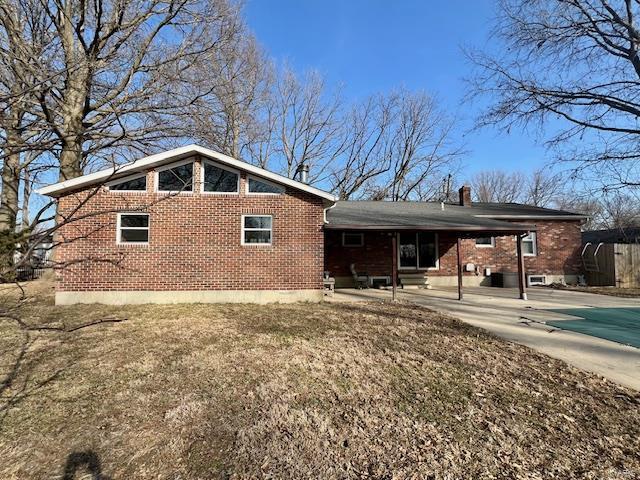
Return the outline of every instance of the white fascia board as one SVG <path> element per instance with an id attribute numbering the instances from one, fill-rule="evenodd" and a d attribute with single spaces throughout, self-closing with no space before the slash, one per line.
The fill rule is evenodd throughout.
<path id="1" fill-rule="evenodd" d="M 513 219 L 514 220 L 521 220 L 525 219 L 532 220 L 580 220 L 589 218 L 588 216 L 575 214 L 559 215 L 560 214 L 550 215 L 504 215 L 500 214 L 494 215 L 483 214 L 481 215 L 474 215 L 474 217 L 481 218 L 485 218 L 505 220 Z"/>
<path id="2" fill-rule="evenodd" d="M 303 191 L 322 198 L 331 202 L 336 202 L 338 198 L 330 193 L 250 164 L 200 146 L 193 144 L 143 158 L 125 165 L 107 169 L 40 188 L 36 192 L 42 195 L 56 196 L 71 190 L 89 186 L 123 174 L 147 170 L 164 163 L 194 155 L 201 155 L 235 168 L 295 189 Z"/>

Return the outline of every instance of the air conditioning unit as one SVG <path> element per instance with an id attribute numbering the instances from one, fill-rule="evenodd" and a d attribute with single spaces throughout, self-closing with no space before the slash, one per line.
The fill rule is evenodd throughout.
<path id="1" fill-rule="evenodd" d="M 547 285 L 547 279 L 546 275 L 528 275 L 527 278 L 527 282 L 528 286 L 545 285 Z"/>

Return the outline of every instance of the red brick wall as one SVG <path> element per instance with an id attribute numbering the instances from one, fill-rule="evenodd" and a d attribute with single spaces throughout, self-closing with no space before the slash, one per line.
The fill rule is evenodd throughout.
<path id="1" fill-rule="evenodd" d="M 537 221 L 537 256 L 525 256 L 525 268 L 528 273 L 542 274 L 571 275 L 579 274 L 581 269 L 580 252 L 581 242 L 580 223 L 575 221 Z M 325 270 L 330 271 L 332 276 L 350 276 L 349 263 L 355 263 L 357 270 L 373 275 L 389 275 L 391 271 L 391 238 L 387 233 L 371 232 L 364 232 L 364 245 L 360 247 L 342 247 L 342 232 L 328 230 L 325 234 Z M 496 237 L 495 248 L 477 248 L 473 239 L 467 239 L 462 241 L 464 263 L 473 263 L 482 268 L 489 267 L 495 272 L 517 272 L 515 236 Z M 439 265 L 438 270 L 430 270 L 429 274 L 434 276 L 457 275 L 456 238 L 450 234 L 440 233 L 438 237 Z"/>
<path id="2" fill-rule="evenodd" d="M 320 198 L 292 189 L 281 195 L 245 195 L 246 176 L 241 174 L 240 194 L 199 194 L 200 166 L 196 161 L 194 192 L 170 196 L 154 193 L 154 172 L 147 173 L 147 192 L 123 193 L 101 189 L 94 195 L 82 192 L 65 196 L 59 201 L 59 215 L 68 216 L 82 198 L 90 198 L 76 214 L 75 218 L 85 217 L 60 228 L 57 240 L 63 242 L 56 250 L 56 261 L 69 265 L 59 271 L 58 291 L 149 290 L 289 290 L 322 288 L 323 254 L 323 206 Z M 116 211 L 133 211 L 137 206 L 150 213 L 150 245 L 116 245 Z M 268 214 L 273 216 L 272 246 L 241 245 L 241 214 Z"/>

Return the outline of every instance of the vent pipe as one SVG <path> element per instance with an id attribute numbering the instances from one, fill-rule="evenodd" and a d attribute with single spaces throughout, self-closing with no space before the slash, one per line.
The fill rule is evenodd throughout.
<path id="1" fill-rule="evenodd" d="M 305 184 L 308 184 L 309 167 L 308 164 L 304 163 L 298 167 L 298 169 L 300 176 L 300 181 Z"/>

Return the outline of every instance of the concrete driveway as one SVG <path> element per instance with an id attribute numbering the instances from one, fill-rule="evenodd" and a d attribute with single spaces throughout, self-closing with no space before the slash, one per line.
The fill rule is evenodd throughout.
<path id="1" fill-rule="evenodd" d="M 398 290 L 400 300 L 408 301 L 456 316 L 465 322 L 487 330 L 501 337 L 530 347 L 582 369 L 596 373 L 625 386 L 640 390 L 640 349 L 591 336 L 556 328 L 543 323 L 547 321 L 574 318 L 547 310 L 552 309 L 595 307 L 640 307 L 640 299 L 629 299 L 595 294 L 538 288 L 528 289 L 529 301 L 517 300 L 517 290 L 484 287 L 466 288 L 463 302 L 457 301 L 457 291 L 453 288 L 444 288 L 429 290 Z M 389 291 L 372 289 L 366 290 L 344 289 L 337 291 L 331 301 L 389 300 L 391 295 Z"/>

